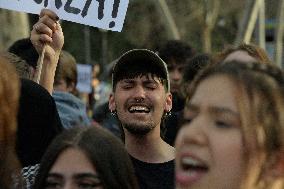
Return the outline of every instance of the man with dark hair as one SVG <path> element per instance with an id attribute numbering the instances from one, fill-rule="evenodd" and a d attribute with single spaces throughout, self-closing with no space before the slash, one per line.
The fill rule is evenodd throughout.
<path id="1" fill-rule="evenodd" d="M 173 107 L 172 111 L 175 112 L 182 110 L 184 106 L 184 100 L 180 94 L 181 90 L 181 85 L 183 74 L 184 67 L 186 66 L 186 61 L 194 56 L 194 51 L 191 46 L 190 46 L 184 42 L 179 40 L 169 40 L 158 49 L 158 55 L 162 58 L 160 59 L 164 60 L 167 65 L 169 73 L 171 88 L 171 92 L 173 96 Z"/>
<path id="2" fill-rule="evenodd" d="M 194 56 L 193 58 L 189 59 L 186 60 L 186 66 L 184 67 L 184 71 L 182 79 L 182 87 L 181 92 L 183 97 L 186 97 L 188 92 L 189 92 L 190 85 L 195 76 L 205 67 L 212 62 L 210 54 L 206 54 L 202 53 L 204 54 L 199 54 Z M 175 141 L 177 133 L 182 123 L 181 124 L 183 113 L 183 111 L 179 111 L 177 112 L 173 112 L 171 116 L 165 121 L 165 125 L 166 129 L 164 136 L 165 141 L 170 144 L 173 145 Z"/>
<path id="3" fill-rule="evenodd" d="M 184 73 L 184 69 L 189 59 L 194 56 L 194 51 L 191 46 L 180 40 L 170 40 L 161 45 L 158 49 L 158 55 L 166 62 L 169 73 L 170 82 L 171 86 L 171 91 L 173 98 L 173 107 L 171 112 L 171 116 L 168 117 L 165 121 L 164 127 L 162 130 L 162 135 L 165 141 L 169 144 L 173 146 L 176 135 L 178 128 L 178 116 L 183 109 L 185 101 L 182 95 L 182 87 L 181 89 L 183 75 Z"/>
<path id="4" fill-rule="evenodd" d="M 184 73 L 182 81 L 183 87 L 189 86 L 189 85 L 193 80 L 195 76 L 196 76 L 199 71 L 203 69 L 212 62 L 212 60 L 211 55 L 205 53 L 201 53 L 201 54 L 196 55 L 192 58 L 187 61 L 187 65 L 186 66 L 184 69 Z M 186 92 L 185 90 L 184 92 Z M 184 86 L 185 85 L 187 86 Z"/>
<path id="5" fill-rule="evenodd" d="M 172 105 L 172 96 L 170 92 L 170 88 L 169 77 L 166 65 L 158 55 L 151 51 L 144 49 L 135 49 L 127 52 L 118 59 L 113 69 L 112 80 L 113 91 L 109 100 L 109 108 L 112 113 L 116 115 L 120 122 L 124 132 L 125 138 L 125 146 L 132 159 L 139 184 L 141 189 L 169 189 L 174 188 L 174 148 L 165 142 L 160 136 L 160 128 L 162 120 L 171 109 Z"/>
<path id="6" fill-rule="evenodd" d="M 132 159 L 138 180 L 141 189 L 174 189 L 174 165 L 175 149 L 160 138 L 160 128 L 162 120 L 172 107 L 172 96 L 170 92 L 170 88 L 169 77 L 166 65 L 162 59 L 156 54 L 148 50 L 141 49 L 130 51 L 121 56 L 116 63 L 113 69 L 112 77 L 113 89 L 109 99 L 109 108 L 112 113 L 116 114 L 123 128 L 125 139 L 125 146 Z M 45 9 L 41 12 L 39 21 L 33 28 L 31 38 L 39 53 L 42 51 L 43 44 L 47 44 L 45 54 L 43 65 L 48 67 L 45 69 L 53 71 L 54 67 L 57 63 L 62 46 L 64 41 L 60 25 L 55 22 L 58 18 L 54 12 Z M 52 77 L 45 84 L 53 84 Z M 52 71 L 49 76 L 55 74 Z M 52 34 L 51 38 L 47 34 Z M 51 33 L 47 31 L 55 31 Z M 47 29 L 52 27 L 52 30 Z"/>

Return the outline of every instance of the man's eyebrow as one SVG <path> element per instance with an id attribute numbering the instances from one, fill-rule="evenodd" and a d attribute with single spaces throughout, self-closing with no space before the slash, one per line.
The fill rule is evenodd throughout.
<path id="1" fill-rule="evenodd" d="M 148 84 L 153 84 L 151 83 L 158 84 L 159 82 L 159 80 L 151 79 L 147 79 L 143 81 L 143 83 Z"/>
<path id="2" fill-rule="evenodd" d="M 127 79 L 122 79 L 121 82 L 128 83 L 133 83 L 134 81 L 134 79 L 133 79 L 125 78 Z"/>

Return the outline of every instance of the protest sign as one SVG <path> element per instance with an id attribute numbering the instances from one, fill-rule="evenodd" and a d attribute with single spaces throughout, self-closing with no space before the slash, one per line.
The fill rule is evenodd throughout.
<path id="1" fill-rule="evenodd" d="M 77 79 L 77 85 L 76 87 L 79 92 L 90 93 L 92 92 L 91 84 L 92 74 L 92 67 L 91 65 L 83 64 L 77 64 L 77 74 L 78 72 Z"/>
<path id="2" fill-rule="evenodd" d="M 122 29 L 129 1 L 130 0 L 0 0 L 0 8 L 24 12 L 28 13 L 39 14 L 41 9 L 45 8 L 49 9 L 53 11 L 58 15 L 60 19 L 66 20 L 78 23 L 97 27 L 108 30 L 117 31 L 121 31 Z"/>

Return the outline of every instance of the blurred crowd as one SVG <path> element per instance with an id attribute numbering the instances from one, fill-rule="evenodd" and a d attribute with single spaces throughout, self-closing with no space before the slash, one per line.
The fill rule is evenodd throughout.
<path id="1" fill-rule="evenodd" d="M 57 15 L 46 8 L 40 13 L 38 22 L 33 26 L 30 38 L 16 40 L 5 52 L 0 52 L 0 189 L 58 189 L 62 188 L 109 189 L 240 189 L 284 189 L 284 75 L 282 69 L 276 66 L 263 49 L 253 44 L 241 44 L 229 47 L 215 54 L 208 54 L 196 51 L 187 42 L 180 40 L 162 41 L 157 49 L 131 49 L 106 66 L 104 73 L 100 73 L 98 65 L 93 67 L 92 92 L 86 99 L 76 88 L 78 75 L 76 58 L 69 52 L 63 49 L 65 40 Z"/>

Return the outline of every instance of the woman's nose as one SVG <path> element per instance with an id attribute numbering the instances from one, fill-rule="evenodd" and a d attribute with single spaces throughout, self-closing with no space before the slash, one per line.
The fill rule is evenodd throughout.
<path id="1" fill-rule="evenodd" d="M 207 144 L 207 135 L 205 130 L 204 132 L 204 124 L 208 124 L 210 123 L 206 123 L 206 120 L 202 118 L 196 118 L 189 123 L 188 123 L 182 126 L 180 130 L 177 138 L 181 138 L 179 139 L 184 141 L 183 142 L 190 144 L 198 145 L 202 146 Z"/>

